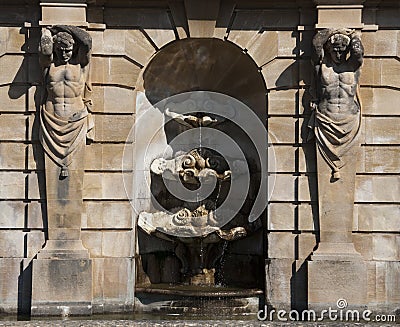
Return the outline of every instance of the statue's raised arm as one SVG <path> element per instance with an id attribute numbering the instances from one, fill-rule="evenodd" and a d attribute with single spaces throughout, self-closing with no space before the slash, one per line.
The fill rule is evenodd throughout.
<path id="1" fill-rule="evenodd" d="M 80 28 L 75 26 L 65 25 L 55 25 L 50 28 L 51 32 L 56 38 L 59 33 L 67 33 L 72 36 L 75 46 L 74 53 L 73 57 L 76 63 L 79 63 L 83 67 L 89 64 L 90 60 L 92 45 L 92 39 L 90 35 L 85 31 Z"/>

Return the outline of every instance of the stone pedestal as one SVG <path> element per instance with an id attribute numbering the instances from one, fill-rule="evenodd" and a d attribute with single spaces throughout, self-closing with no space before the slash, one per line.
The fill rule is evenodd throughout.
<path id="1" fill-rule="evenodd" d="M 38 254 L 33 263 L 32 315 L 78 315 L 91 313 L 92 289 L 92 266 L 88 250 L 84 248 L 81 239 L 81 217 L 83 209 L 82 191 L 83 185 L 84 146 L 75 155 L 69 169 L 69 177 L 60 177 L 60 167 L 53 162 L 49 157 L 45 154 L 48 235 L 48 239 L 45 246 Z"/>
<path id="2" fill-rule="evenodd" d="M 36 259 L 33 263 L 32 303 L 31 310 L 31 314 L 35 316 L 50 315 L 59 315 L 63 316 L 74 315 L 87 315 L 92 313 L 92 264 L 90 259 Z"/>
<path id="3" fill-rule="evenodd" d="M 367 263 L 360 259 L 356 259 L 351 261 L 346 258 L 341 259 L 338 257 L 330 260 L 314 260 L 308 263 L 308 300 L 309 308 L 319 310 L 328 309 L 329 306 L 333 309 L 345 309 L 336 306 L 339 299 L 346 300 L 349 308 L 363 308 L 367 303 Z"/>
<path id="4" fill-rule="evenodd" d="M 332 179 L 332 173 L 331 169 L 317 150 L 320 229 L 320 242 L 317 249 L 313 254 L 308 265 L 308 296 L 310 307 L 317 308 L 321 305 L 321 309 L 326 309 L 328 304 L 335 310 L 338 299 L 345 299 L 351 307 L 361 307 L 367 303 L 367 267 L 361 255 L 355 249 L 352 238 L 354 200 L 356 169 L 358 160 L 359 144 L 355 144 L 342 159 L 347 163 L 340 171 L 341 178 L 337 180 Z"/>

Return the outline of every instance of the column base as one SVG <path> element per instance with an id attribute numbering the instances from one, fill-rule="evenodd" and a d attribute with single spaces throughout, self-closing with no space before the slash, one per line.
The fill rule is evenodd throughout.
<path id="1" fill-rule="evenodd" d="M 87 249 L 83 245 L 81 240 L 48 240 L 45 247 L 37 254 L 37 259 L 89 259 L 89 253 Z"/>
<path id="2" fill-rule="evenodd" d="M 367 301 L 367 264 L 361 259 L 352 258 L 351 260 L 341 259 L 334 259 L 333 255 L 330 260 L 326 255 L 323 260 L 317 254 L 315 262 L 313 257 L 313 261 L 308 261 L 308 300 L 310 309 L 323 310 L 329 307 L 333 309 L 358 308 L 365 308 Z M 338 304 L 338 300 L 346 300 L 341 302 L 348 304 L 344 306 Z"/>
<path id="3" fill-rule="evenodd" d="M 31 314 L 35 316 L 46 315 L 64 316 L 73 315 L 88 315 L 92 313 L 92 261 L 88 259 L 79 258 L 81 259 L 37 259 L 33 260 L 32 285 L 32 295 Z"/>
<path id="4" fill-rule="evenodd" d="M 340 243 L 320 242 L 316 251 L 312 254 L 311 259 L 313 261 L 325 260 L 344 261 L 362 261 L 363 259 L 360 253 L 356 251 L 353 243 Z"/>

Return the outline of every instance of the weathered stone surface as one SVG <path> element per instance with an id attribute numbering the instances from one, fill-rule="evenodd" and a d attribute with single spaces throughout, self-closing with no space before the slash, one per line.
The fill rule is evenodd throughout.
<path id="1" fill-rule="evenodd" d="M 27 116 L 20 115 L 14 114 L 2 114 L 0 121 L 0 139 L 3 141 L 7 140 L 14 141 L 22 141 L 26 140 L 27 136 Z"/>
<path id="2" fill-rule="evenodd" d="M 102 255 L 105 257 L 115 257 L 119 258 L 130 257 L 133 255 L 133 248 L 134 242 L 132 238 L 133 234 L 129 231 L 120 231 L 116 232 L 108 231 L 103 233 Z M 116 239 L 119 242 L 115 242 Z"/>
<path id="3" fill-rule="evenodd" d="M 364 260 L 372 260 L 373 256 L 373 235 L 369 234 L 364 234 L 354 233 L 352 237 L 353 241 L 356 251 L 360 253 L 362 256 Z"/>
<path id="4" fill-rule="evenodd" d="M 31 231 L 26 234 L 27 242 L 26 248 L 27 247 L 26 253 L 28 260 L 32 260 L 38 253 L 43 247 L 45 243 L 45 237 L 44 233 L 45 232 L 33 230 L 35 231 Z"/>
<path id="5" fill-rule="evenodd" d="M 272 60 L 277 57 L 278 53 L 278 32 L 274 31 L 265 31 L 261 33 L 253 34 L 252 37 L 245 46 L 248 51 L 248 53 L 256 63 L 260 67 L 261 67 Z M 243 33 L 249 34 L 253 31 L 240 31 Z"/>
<path id="6" fill-rule="evenodd" d="M 84 175 L 83 188 L 83 198 L 88 199 L 92 198 L 97 199 L 103 198 L 102 197 L 103 192 L 102 179 L 101 181 L 102 174 L 85 173 Z"/>
<path id="7" fill-rule="evenodd" d="M 102 30 L 89 30 L 88 32 L 92 39 L 92 53 L 93 55 L 104 54 L 104 34 Z"/>
<path id="8" fill-rule="evenodd" d="M 382 65 L 382 85 L 393 87 L 400 87 L 400 63 L 398 60 L 394 59 L 381 59 Z"/>
<path id="9" fill-rule="evenodd" d="M 20 143 L 0 143 L 0 169 L 24 169 L 25 167 L 26 155 L 27 145 Z"/>
<path id="10" fill-rule="evenodd" d="M 116 87 L 104 87 L 104 113 L 134 113 L 134 101 L 133 90 Z M 118 99 L 118 101 L 115 100 Z"/>
<path id="11" fill-rule="evenodd" d="M 47 214 L 46 207 L 46 203 L 43 199 L 41 202 L 37 201 L 31 201 L 28 205 L 27 219 L 28 221 L 28 228 L 42 229 L 45 224 L 46 212 Z"/>
<path id="12" fill-rule="evenodd" d="M 396 104 L 400 99 L 399 93 L 395 90 L 387 88 L 369 88 L 365 87 L 361 89 L 361 96 L 363 101 L 363 105 L 362 109 L 364 114 L 375 115 L 394 115 L 398 113 L 398 110 Z"/>
<path id="13" fill-rule="evenodd" d="M 90 258 L 95 258 L 102 257 L 103 232 L 99 231 L 83 231 L 81 232 L 81 236 L 82 242 L 84 247 L 88 249 L 90 254 Z"/>
<path id="14" fill-rule="evenodd" d="M 357 176 L 356 183 L 355 202 L 400 202 L 400 177 L 398 176 L 361 175 Z"/>
<path id="15" fill-rule="evenodd" d="M 357 207 L 358 230 L 361 231 L 371 232 L 378 231 L 395 232 L 400 230 L 400 220 L 398 219 L 400 216 L 400 206 L 394 204 L 392 205 L 363 204 L 358 204 Z"/>
<path id="16" fill-rule="evenodd" d="M 294 115 L 298 113 L 297 103 L 296 99 L 298 95 L 298 90 L 291 89 L 287 90 L 273 90 L 268 93 L 268 114 L 277 114 Z"/>
<path id="17" fill-rule="evenodd" d="M 298 127 L 299 123 L 299 119 L 290 117 L 272 117 L 268 119 L 268 130 L 270 142 L 275 143 L 295 143 L 299 142 L 299 129 Z"/>
<path id="18" fill-rule="evenodd" d="M 134 285 L 134 261 L 130 258 L 104 258 L 104 299 L 118 299 L 121 303 L 123 298 L 124 302 L 133 302 L 133 292 L 132 292 Z"/>
<path id="19" fill-rule="evenodd" d="M 128 136 L 130 132 L 134 125 L 134 115 L 95 115 L 95 123 L 96 127 L 95 134 L 95 140 L 98 141 L 126 142 L 129 141 Z"/>
<path id="20" fill-rule="evenodd" d="M 303 307 L 305 304 L 305 297 L 306 291 L 302 285 L 306 282 L 307 270 L 307 264 L 303 260 L 281 259 L 271 259 L 266 262 L 266 296 L 268 303 L 278 310 L 290 310 L 296 307 Z"/>
<path id="21" fill-rule="evenodd" d="M 134 123 L 134 90 L 138 76 L 157 50 L 177 38 L 187 38 L 190 29 L 192 36 L 212 36 L 232 42 L 243 49 L 242 57 L 251 57 L 262 70 L 267 86 L 268 106 L 254 109 L 269 113 L 269 129 L 276 137 L 271 139 L 278 164 L 269 170 L 277 179 L 271 204 L 268 209 L 269 251 L 272 258 L 266 268 L 268 302 L 280 309 L 294 307 L 297 289 L 306 286 L 306 278 L 297 286 L 295 274 L 304 262 L 294 259 L 308 257 L 315 245 L 314 229 L 318 228 L 318 207 L 316 203 L 316 180 L 313 174 L 316 170 L 313 145 L 298 147 L 305 140 L 303 118 L 309 116 L 310 57 L 317 11 L 315 7 L 301 4 L 281 10 L 259 1 L 238 3 L 225 1 L 215 1 L 213 18 L 205 23 L 186 16 L 184 1 L 172 2 L 160 9 L 160 3 L 147 3 L 148 8 L 142 10 L 142 4 L 130 3 L 118 8 L 112 1 L 104 7 L 93 1 L 87 5 L 88 21 L 92 23 L 88 30 L 93 39 L 92 81 L 94 86 L 92 111 L 96 117 L 96 141 L 86 148 L 85 200 L 81 224 L 83 242 L 93 256 L 93 298 L 98 312 L 115 311 L 133 307 L 135 277 L 135 214 L 127 197 L 136 197 L 135 209 L 148 210 L 150 186 L 142 176 L 149 174 L 147 163 L 140 162 L 141 152 L 131 154 L 126 166 L 122 164 L 127 134 Z M 376 9 L 367 4 L 363 11 L 363 22 L 366 26 L 361 35 L 367 57 L 363 69 L 361 95 L 365 144 L 357 178 L 357 190 L 352 237 L 356 249 L 368 263 L 368 305 L 381 309 L 397 307 L 400 302 L 399 205 L 399 164 L 398 145 L 400 141 L 398 104 L 400 40 L 398 29 L 398 11 L 393 1 L 382 2 Z M 27 5 L 0 5 L 0 85 L 0 255 L 18 257 L 0 260 L 0 310 L 16 311 L 18 304 L 18 278 L 26 264 L 22 263 L 23 257 L 32 257 L 42 248 L 47 224 L 47 213 L 41 172 L 44 168 L 43 153 L 39 145 L 29 143 L 38 139 L 38 119 L 35 115 L 40 101 L 42 76 L 38 63 L 37 44 L 41 28 L 34 24 L 40 19 L 40 5 L 31 3 Z M 190 75 L 199 73 L 198 80 L 188 86 L 188 79 L 166 78 L 160 89 L 178 83 L 181 90 L 198 87 L 197 82 L 205 89 L 211 85 L 231 91 L 232 96 L 254 99 L 254 85 L 241 61 L 232 61 L 223 72 L 238 69 L 237 78 L 222 79 L 220 71 L 210 77 L 214 66 L 206 61 L 203 69 L 193 69 L 202 65 L 198 59 L 179 66 L 170 60 L 179 77 L 186 68 Z M 263 253 L 263 242 L 245 239 L 231 247 L 235 253 Z M 179 262 L 175 260 L 163 260 L 159 268 L 160 280 L 167 281 Z M 142 170 L 129 176 L 128 181 L 135 179 L 134 190 L 125 191 L 122 169 L 135 164 Z M 160 249 L 174 251 L 172 242 L 159 245 L 150 240 L 143 251 L 147 254 Z M 346 17 L 338 8 L 336 16 L 323 18 L 341 24 Z M 350 291 L 358 291 L 352 281 L 343 281 L 350 284 Z M 229 52 L 221 56 L 216 52 L 219 61 L 227 59 Z M 316 286 L 325 285 L 327 280 L 313 281 Z M 142 132 L 136 142 L 147 142 Z M 235 262 L 229 265 L 233 272 L 239 265 Z M 57 208 L 50 198 L 50 212 Z M 183 47 L 178 50 L 185 54 L 190 47 Z M 41 275 L 36 284 L 42 287 L 43 279 Z M 349 19 L 358 19 L 358 13 Z M 380 29 L 373 32 L 374 24 Z M 55 199 L 53 190 L 49 197 Z M 135 145 L 129 144 L 129 152 Z M 320 190 L 320 196 L 327 192 Z"/>
<path id="22" fill-rule="evenodd" d="M 26 99 L 25 94 L 26 86 L 15 84 L 0 87 L 0 112 L 24 112 L 26 109 Z"/>
<path id="23" fill-rule="evenodd" d="M 85 213 L 82 219 L 82 227 L 85 228 L 132 228 L 132 221 L 133 209 L 129 202 L 107 202 L 103 203 L 86 201 L 84 205 L 85 205 Z"/>
<path id="24" fill-rule="evenodd" d="M 26 204 L 21 202 L 13 201 L 0 201 L 0 228 L 23 228 L 25 223 L 25 210 Z"/>
<path id="25" fill-rule="evenodd" d="M 315 231 L 319 230 L 318 215 L 318 208 L 317 204 L 310 204 L 304 203 L 298 206 L 298 229 L 302 231 Z"/>
<path id="26" fill-rule="evenodd" d="M 298 65 L 295 60 L 289 59 L 279 59 L 277 58 L 266 65 L 262 67 L 261 72 L 265 80 L 268 89 L 281 88 L 287 88 L 294 87 L 298 86 L 299 74 Z"/>
<path id="27" fill-rule="evenodd" d="M 44 170 L 44 154 L 43 149 L 40 144 L 29 144 L 23 153 L 24 153 L 27 158 L 24 160 L 27 160 L 27 168 L 31 170 Z M 25 164 L 26 166 L 26 161 Z"/>
<path id="28" fill-rule="evenodd" d="M 122 57 L 113 57 L 109 58 L 105 57 L 93 57 L 92 78 L 92 82 L 96 83 L 107 84 L 112 84 L 120 86 L 134 87 L 140 71 L 140 68 L 126 59 Z"/>
<path id="29" fill-rule="evenodd" d="M 104 53 L 107 54 L 112 54 L 116 55 L 117 54 L 121 55 L 125 54 L 125 40 L 126 32 L 119 29 L 106 29 L 103 34 L 103 45 Z"/>
<path id="30" fill-rule="evenodd" d="M 25 198 L 25 179 L 26 175 L 21 172 L 6 172 L 2 171 L 0 174 L 0 185 L 2 186 L 0 189 L 0 198 L 5 199 L 21 199 Z"/>
<path id="31" fill-rule="evenodd" d="M 92 261 L 92 265 L 93 287 L 92 291 L 93 303 L 94 305 L 101 304 L 103 303 L 104 275 L 104 258 L 93 258 Z"/>
<path id="32" fill-rule="evenodd" d="M 391 234 L 373 234 L 373 260 L 386 261 L 400 261 L 400 236 Z"/>
<path id="33" fill-rule="evenodd" d="M 77 26 L 86 24 L 86 8 L 79 3 L 71 3 L 68 7 L 64 6 L 43 3 L 42 6 L 42 17 L 41 24 L 46 25 L 53 25 L 57 24 L 70 25 L 77 25 Z"/>
<path id="34" fill-rule="evenodd" d="M 400 117 L 366 117 L 365 120 L 365 142 L 368 144 L 400 144 L 400 131 L 398 127 L 400 123 Z"/>
<path id="35" fill-rule="evenodd" d="M 318 12 L 318 22 L 317 27 L 320 28 L 361 28 L 362 26 L 361 22 L 362 14 L 362 6 L 353 6 L 339 5 L 337 6 L 333 3 L 329 3 L 325 6 L 323 2 L 322 5 L 317 6 Z"/>
<path id="36" fill-rule="evenodd" d="M 269 169 L 269 172 L 306 172 L 311 173 L 316 172 L 315 161 L 310 160 L 306 160 L 305 150 L 308 152 L 312 151 L 311 146 L 305 144 L 301 147 L 294 147 L 290 145 L 286 146 L 274 145 L 270 151 L 274 154 L 276 159 L 276 163 L 275 167 Z"/>
<path id="37" fill-rule="evenodd" d="M 384 303 L 390 307 L 390 304 L 395 303 L 399 303 L 400 297 L 400 287 L 399 282 L 400 278 L 400 263 L 397 261 L 390 261 L 388 262 L 375 262 L 376 266 L 375 270 L 376 276 L 375 282 L 376 280 L 376 297 L 374 300 L 378 303 Z"/>
<path id="38" fill-rule="evenodd" d="M 124 58 L 119 58 L 109 58 L 109 72 L 105 71 L 105 82 L 107 83 L 133 87 L 135 86 L 137 78 L 139 74 L 139 68 L 135 65 L 128 61 Z"/>
<path id="39" fill-rule="evenodd" d="M 279 31 L 278 34 L 278 56 L 289 57 L 295 57 L 297 53 L 297 41 L 299 36 L 297 32 L 289 31 Z"/>
<path id="40" fill-rule="evenodd" d="M 372 32 L 366 32 L 362 34 L 362 40 L 365 47 L 365 54 L 369 56 L 371 55 L 380 57 L 385 56 L 395 56 L 397 53 L 397 41 L 398 31 L 394 30 L 379 30 Z"/>
<path id="41" fill-rule="evenodd" d="M 268 234 L 268 258 L 286 258 L 290 259 L 307 258 L 312 252 L 316 244 L 316 236 L 310 233 L 306 233 L 296 234 L 288 232 L 272 232 Z"/>
<path id="42" fill-rule="evenodd" d="M 26 182 L 26 190 L 28 194 L 28 198 L 31 199 L 37 200 L 45 197 L 45 182 L 44 173 L 43 171 L 40 171 L 36 172 L 32 172 L 28 174 L 27 173 Z"/>
<path id="43" fill-rule="evenodd" d="M 363 74 L 361 78 L 361 85 L 379 85 L 391 87 L 399 87 L 400 83 L 399 73 L 400 67 L 400 63 L 395 59 L 392 58 L 388 59 L 366 59 L 365 64 L 363 70 Z"/>
<path id="44" fill-rule="evenodd" d="M 91 170 L 124 171 L 132 169 L 133 163 L 132 150 L 133 152 L 133 144 L 104 144 L 94 143 L 87 147 L 85 165 L 85 170 Z"/>
<path id="45" fill-rule="evenodd" d="M 20 55 L 5 55 L 0 58 L 0 84 L 5 84 L 14 82 L 15 83 L 26 83 L 28 79 L 27 61 L 23 61 L 24 57 Z"/>
<path id="46" fill-rule="evenodd" d="M 316 191 L 316 185 L 315 174 L 311 174 L 308 176 L 296 176 L 277 174 L 273 187 L 271 199 L 273 201 L 309 201 L 315 199 Z"/>
<path id="47" fill-rule="evenodd" d="M 295 213 L 295 209 L 293 205 L 289 203 L 271 203 L 268 207 L 268 230 L 295 230 L 295 220 L 296 218 Z"/>
<path id="48" fill-rule="evenodd" d="M 130 30 L 126 32 L 125 51 L 126 55 L 143 66 L 145 66 L 149 60 L 152 55 L 154 54 L 155 50 L 149 42 L 141 31 L 137 30 Z"/>
<path id="49" fill-rule="evenodd" d="M 92 289 L 92 265 L 90 259 L 68 259 L 70 260 L 62 259 L 57 260 L 51 259 L 36 259 L 33 261 L 32 284 L 32 315 L 61 315 L 66 308 L 68 314 L 91 314 Z"/>
<path id="50" fill-rule="evenodd" d="M 266 296 L 269 302 L 275 307 L 284 309 L 291 301 L 291 287 L 290 282 L 292 275 L 292 269 L 293 259 L 272 259 L 268 262 L 266 262 L 266 289 L 267 293 Z"/>
<path id="51" fill-rule="evenodd" d="M 381 63 L 380 59 L 375 59 L 365 58 L 364 61 L 363 68 L 363 72 L 360 78 L 360 85 L 364 85 L 368 86 L 375 85 L 381 85 Z"/>
<path id="52" fill-rule="evenodd" d="M 0 258 L 0 277 L 3 282 L 0 285 L 0 310 L 11 313 L 16 313 L 18 304 L 18 288 L 19 284 L 18 277 L 20 275 L 21 265 L 22 258 Z"/>
<path id="53" fill-rule="evenodd" d="M 4 55 L 6 53 L 7 49 L 8 30 L 8 28 L 6 27 L 1 27 L 0 30 L 0 56 Z"/>
<path id="54" fill-rule="evenodd" d="M 320 261 L 312 261 L 308 262 L 308 300 L 310 309 L 320 309 L 328 305 L 336 308 L 337 299 L 345 299 L 350 307 L 364 307 L 367 303 L 367 267 L 365 262 L 361 261 L 348 261 L 330 260 Z"/>
<path id="55" fill-rule="evenodd" d="M 24 237 L 26 233 L 19 230 L 0 230 L 0 257 L 3 258 L 19 258 L 17 257 L 23 258 L 24 256 L 25 250 L 27 250 L 24 246 Z"/>

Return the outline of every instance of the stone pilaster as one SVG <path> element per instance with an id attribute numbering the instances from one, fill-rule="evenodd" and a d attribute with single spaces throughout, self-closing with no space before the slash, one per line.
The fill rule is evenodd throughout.
<path id="1" fill-rule="evenodd" d="M 360 144 L 358 139 L 341 159 L 346 165 L 340 169 L 340 179 L 335 180 L 332 175 L 332 170 L 317 149 L 317 165 L 320 235 L 320 241 L 308 264 L 308 293 L 309 307 L 317 309 L 326 309 L 329 305 L 336 310 L 336 304 L 339 299 L 345 299 L 350 307 L 361 307 L 367 304 L 367 266 L 361 255 L 355 249 L 352 238 L 352 231 L 356 170 L 359 158 Z M 363 29 L 362 19 L 363 0 L 352 0 L 335 1 L 325 0 L 314 0 L 317 6 L 318 18 L 316 29 L 335 28 Z"/>
<path id="2" fill-rule="evenodd" d="M 32 275 L 32 294 L 31 315 L 86 315 L 92 313 L 92 262 L 87 249 L 83 246 L 81 238 L 81 218 L 83 210 L 83 186 L 85 145 L 83 141 L 73 155 L 72 162 L 68 167 L 68 177 L 60 174 L 61 167 L 51 159 L 49 155 L 45 153 L 46 194 L 47 204 L 47 225 L 48 237 L 45 247 L 37 254 L 37 259 L 33 260 Z M 86 19 L 86 3 L 78 0 L 74 2 L 68 1 L 51 2 L 47 1 L 41 1 L 42 13 L 41 26 L 62 25 L 87 26 Z"/>

